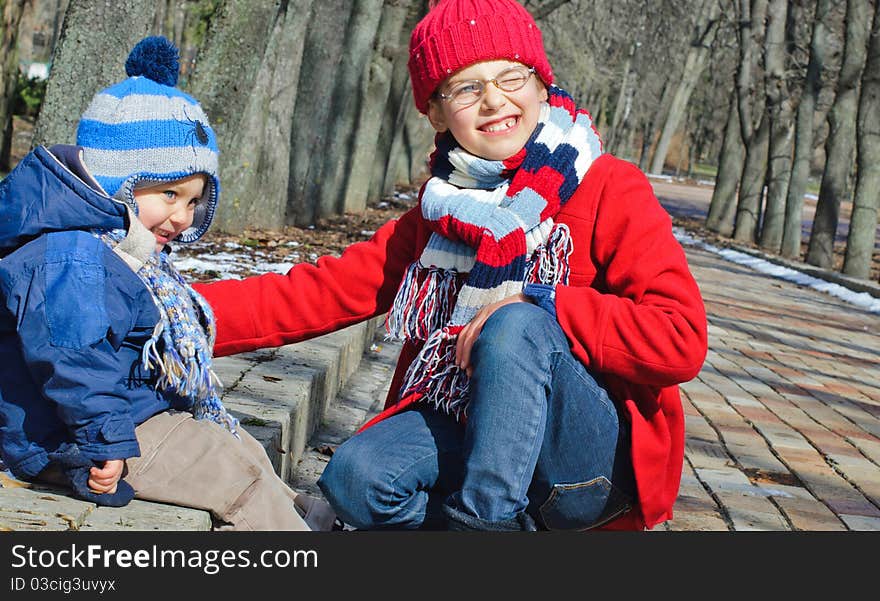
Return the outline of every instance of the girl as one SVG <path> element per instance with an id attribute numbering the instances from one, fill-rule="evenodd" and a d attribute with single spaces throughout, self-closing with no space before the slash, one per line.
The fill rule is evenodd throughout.
<path id="1" fill-rule="evenodd" d="M 701 296 L 665 213 L 643 174 L 634 166 L 604 153 L 590 116 L 556 85 L 537 24 L 515 0 L 440 0 L 416 26 L 411 36 L 409 66 L 415 103 L 437 132 L 430 179 L 422 187 L 418 206 L 337 257 L 295 266 L 289 273 L 198 286 L 218 315 L 217 353 L 225 354 L 307 339 L 386 312 L 388 333 L 405 341 L 384 411 L 336 450 L 318 484 L 342 519 L 358 528 L 446 528 L 460 530 L 584 529 L 593 527 L 648 528 L 671 517 L 682 469 L 684 422 L 677 384 L 696 376 L 707 352 L 706 318 Z"/>

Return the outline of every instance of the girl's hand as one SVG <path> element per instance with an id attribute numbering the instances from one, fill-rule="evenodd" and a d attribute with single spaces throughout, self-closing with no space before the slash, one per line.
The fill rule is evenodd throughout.
<path id="1" fill-rule="evenodd" d="M 470 358 L 472 346 L 479 336 L 486 321 L 497 309 L 505 305 L 517 302 L 532 302 L 523 293 L 519 293 L 482 307 L 478 312 L 459 334 L 456 347 L 456 365 L 460 368 L 466 370 L 468 377 L 472 375 L 473 368 L 470 362 Z"/>
<path id="2" fill-rule="evenodd" d="M 121 459 L 115 460 L 106 460 L 102 468 L 94 467 L 90 468 L 90 476 L 88 480 L 88 486 L 93 492 L 101 494 L 107 493 L 112 494 L 116 491 L 118 481 L 122 478 L 125 461 Z"/>

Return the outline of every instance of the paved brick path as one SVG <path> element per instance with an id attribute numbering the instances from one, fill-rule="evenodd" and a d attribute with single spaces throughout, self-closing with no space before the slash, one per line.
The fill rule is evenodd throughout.
<path id="1" fill-rule="evenodd" d="M 686 458 L 675 518 L 661 527 L 670 530 L 880 530 L 880 317 L 824 293 L 779 280 L 722 259 L 714 254 L 692 247 L 685 249 L 706 303 L 709 325 L 709 354 L 698 378 L 682 386 L 686 423 Z M 706 207 L 697 196 L 686 197 L 679 205 L 655 183 L 658 194 L 670 213 L 683 209 L 698 213 Z"/>

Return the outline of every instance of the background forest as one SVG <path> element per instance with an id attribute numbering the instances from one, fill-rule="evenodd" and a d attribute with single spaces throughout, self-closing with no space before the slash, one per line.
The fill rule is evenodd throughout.
<path id="1" fill-rule="evenodd" d="M 877 213 L 880 191 L 880 0 L 524 0 L 540 25 L 557 80 L 593 117 L 609 151 L 638 164 L 645 172 L 676 174 L 716 182 L 706 227 L 719 234 L 824 268 L 831 268 L 835 238 L 845 246 L 844 274 L 867 279 L 878 241 Z M 14 167 L 14 123 L 33 124 L 29 145 L 73 142 L 76 121 L 95 91 L 124 77 L 122 65 L 131 47 L 145 35 L 164 34 L 182 49 L 181 86 L 199 98 L 219 135 L 224 200 L 215 223 L 223 231 L 310 224 L 329 215 L 364 211 L 369 203 L 423 178 L 433 132 L 411 103 L 406 65 L 409 31 L 427 9 L 427 0 L 117 0 L 0 0 L 3 17 L 0 45 L 0 172 Z M 806 240 L 801 228 L 805 193 L 817 196 L 815 216 Z M 841 210 L 849 214 L 849 227 L 839 232 Z"/>

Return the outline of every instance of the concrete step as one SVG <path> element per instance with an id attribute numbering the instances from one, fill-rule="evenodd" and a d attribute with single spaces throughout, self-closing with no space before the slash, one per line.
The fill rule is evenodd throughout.
<path id="1" fill-rule="evenodd" d="M 378 319 L 374 319 L 313 340 L 283 347 L 217 359 L 214 368 L 224 385 L 223 403 L 241 422 L 242 426 L 262 443 L 278 473 L 288 482 L 294 475 L 294 468 L 306 453 L 306 443 L 321 423 L 332 401 L 356 371 L 364 352 L 370 348 Z M 0 470 L 0 531 L 37 530 L 147 531 L 152 530 L 198 531 L 211 529 L 210 515 L 205 511 L 137 500 L 122 508 L 101 507 L 70 497 L 64 489 L 40 485 L 30 485 L 12 479 Z"/>
<path id="2" fill-rule="evenodd" d="M 384 342 L 384 330 L 381 326 L 375 329 L 371 345 L 365 353 L 357 370 L 342 389 L 328 409 L 321 425 L 314 433 L 290 483 L 295 490 L 321 498 L 323 495 L 316 483 L 337 446 L 352 436 L 360 426 L 380 412 L 385 401 L 402 344 L 398 342 Z"/>

